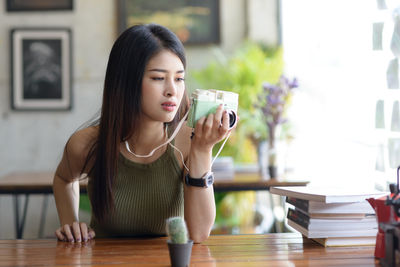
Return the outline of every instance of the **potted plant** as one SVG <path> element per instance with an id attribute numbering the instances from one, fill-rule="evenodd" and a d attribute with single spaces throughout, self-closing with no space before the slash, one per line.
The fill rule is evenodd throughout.
<path id="1" fill-rule="evenodd" d="M 167 242 L 169 250 L 171 265 L 174 267 L 185 267 L 189 265 L 193 243 L 193 240 L 188 239 L 188 232 L 185 221 L 182 217 L 172 217 L 167 219 L 167 224 L 166 222 L 167 230 L 166 228 L 169 239 Z"/>

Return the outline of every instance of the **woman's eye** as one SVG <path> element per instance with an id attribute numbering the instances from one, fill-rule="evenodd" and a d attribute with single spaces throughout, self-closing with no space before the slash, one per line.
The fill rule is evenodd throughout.
<path id="1" fill-rule="evenodd" d="M 186 79 L 184 78 L 176 78 L 177 81 L 184 81 Z"/>
<path id="2" fill-rule="evenodd" d="M 155 80 L 159 81 L 165 79 L 162 77 L 152 77 L 152 80 Z"/>

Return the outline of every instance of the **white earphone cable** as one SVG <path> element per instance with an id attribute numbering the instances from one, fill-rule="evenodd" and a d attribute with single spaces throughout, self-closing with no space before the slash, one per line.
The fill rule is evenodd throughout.
<path id="1" fill-rule="evenodd" d="M 187 117 L 189 112 L 188 111 L 179 123 L 174 132 L 168 140 L 164 143 L 160 145 L 153 149 L 150 153 L 146 155 L 142 155 L 136 154 L 130 150 L 127 140 L 125 142 L 126 149 L 132 154 L 137 157 L 142 158 L 149 157 L 153 155 L 155 151 L 171 142 L 175 137 L 178 133 L 180 129 L 185 121 L 186 117 Z"/>
<path id="2" fill-rule="evenodd" d="M 175 146 L 171 143 L 168 144 L 173 148 L 178 151 L 181 157 L 182 162 L 184 167 L 187 171 L 188 173 L 189 171 L 189 169 L 186 165 L 184 161 L 184 158 L 182 152 Z"/>
<path id="3" fill-rule="evenodd" d="M 137 154 L 132 151 L 131 150 L 127 141 L 126 139 L 125 144 L 125 145 L 128 152 L 139 158 L 143 158 L 152 156 L 156 150 L 168 144 L 173 148 L 179 152 L 183 165 L 188 172 L 189 172 L 189 168 L 186 166 L 182 152 L 175 146 L 170 142 L 175 138 L 175 137 L 178 133 L 180 129 L 185 121 L 186 117 L 187 117 L 189 112 L 188 111 L 179 123 L 174 132 L 168 140 L 164 143 L 158 146 L 152 150 L 149 154 L 145 155 L 141 155 Z M 213 159 L 211 163 L 211 167 L 218 156 L 222 150 L 225 144 L 230 136 L 230 132 L 219 149 L 216 155 Z"/>

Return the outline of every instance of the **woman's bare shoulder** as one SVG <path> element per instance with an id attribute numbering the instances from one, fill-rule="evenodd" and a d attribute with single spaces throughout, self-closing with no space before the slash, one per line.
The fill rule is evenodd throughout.
<path id="1" fill-rule="evenodd" d="M 75 154 L 82 155 L 86 155 L 97 139 L 98 133 L 98 127 L 96 126 L 93 126 L 86 128 L 76 131 L 70 138 L 67 144 L 66 149 L 72 153 Z"/>
<path id="2" fill-rule="evenodd" d="M 65 147 L 62 160 L 58 166 L 56 171 L 56 175 L 62 178 L 67 181 L 72 181 L 80 177 L 81 173 L 86 171 L 90 169 L 90 166 L 85 163 L 88 163 L 87 158 L 91 149 L 95 143 L 97 139 L 98 131 L 98 127 L 90 127 L 77 131 L 70 137 Z"/>

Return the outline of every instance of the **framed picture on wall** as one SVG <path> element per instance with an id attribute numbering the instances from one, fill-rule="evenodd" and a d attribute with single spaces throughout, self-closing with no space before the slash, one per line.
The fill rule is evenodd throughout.
<path id="1" fill-rule="evenodd" d="M 53 28 L 37 29 L 30 28 L 26 29 L 11 29 L 11 75 L 10 79 L 11 83 L 11 107 L 15 110 L 67 110 L 71 108 L 71 69 L 71 30 L 64 28 Z"/>
<path id="2" fill-rule="evenodd" d="M 184 44 L 198 45 L 199 44 L 213 44 L 220 43 L 219 0 L 168 0 L 170 1 L 160 0 L 145 1 L 141 0 L 118 0 L 118 29 L 120 33 L 127 28 L 136 24 L 151 23 L 156 23 L 165 26 L 174 32 Z"/>
<path id="3" fill-rule="evenodd" d="M 73 10 L 73 0 L 6 0 L 6 9 L 8 12 L 23 11 L 54 11 Z"/>

